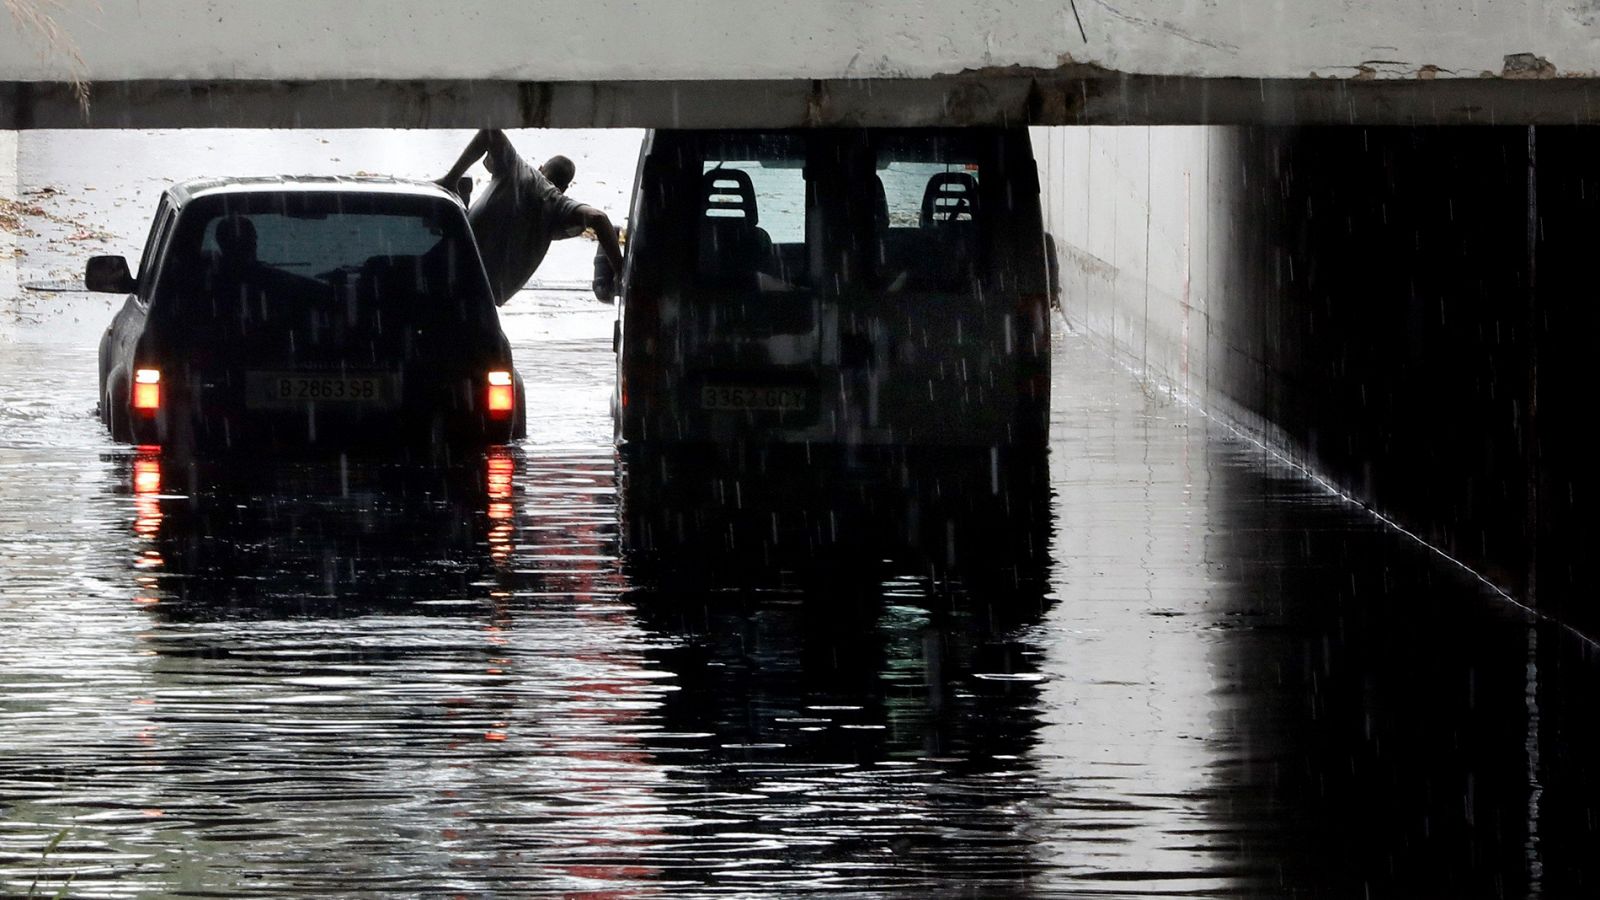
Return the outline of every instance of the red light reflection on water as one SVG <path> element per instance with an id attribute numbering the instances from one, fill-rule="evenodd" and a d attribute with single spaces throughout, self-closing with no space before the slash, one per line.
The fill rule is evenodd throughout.
<path id="1" fill-rule="evenodd" d="M 464 754 L 460 766 L 476 765 L 486 746 L 517 752 L 525 746 L 542 746 L 554 734 L 569 734 L 576 723 L 603 730 L 578 746 L 563 749 L 555 770 L 572 805 L 562 815 L 569 821 L 615 817 L 618 810 L 652 809 L 654 755 L 636 733 L 650 714 L 650 703 L 639 703 L 645 660 L 626 648 L 600 639 L 594 647 L 573 648 L 571 665 L 558 686 L 568 702 L 559 703 L 555 725 L 546 718 L 551 712 L 483 719 L 481 728 L 446 745 L 451 752 Z M 622 579 L 606 533 L 587 503 L 604 501 L 613 475 L 608 464 L 581 476 L 568 465 L 545 466 L 494 447 L 484 462 L 489 551 L 495 563 L 508 567 L 518 521 L 526 523 L 519 552 L 539 564 L 540 579 L 559 579 L 561 595 L 573 601 L 574 626 L 624 634 L 634 626 L 630 614 L 615 603 Z M 519 671 L 516 593 L 504 586 L 488 592 L 493 609 L 482 625 L 485 674 L 508 686 L 528 676 Z M 572 861 L 554 867 L 586 886 L 570 895 L 598 899 L 655 895 L 661 889 L 647 883 L 663 874 L 656 866 Z M 630 823 L 608 828 L 597 826 L 580 840 L 603 856 L 625 855 L 633 847 L 660 843 L 663 832 L 657 825 Z M 482 698 L 457 697 L 445 700 L 447 718 L 480 714 Z M 516 504 L 518 478 L 527 494 L 548 501 L 523 509 Z M 452 843 L 462 837 L 455 823 L 441 828 L 441 838 Z"/>
<path id="2" fill-rule="evenodd" d="M 138 494 L 147 494 L 158 493 L 161 488 L 161 468 L 159 456 L 155 453 L 140 447 L 140 454 L 135 458 L 133 466 L 133 483 L 134 491 Z"/>
<path id="3" fill-rule="evenodd" d="M 487 512 L 490 524 L 487 538 L 491 557 L 497 565 L 509 562 L 513 547 L 515 507 L 513 501 L 516 462 L 505 447 L 491 447 L 486 458 L 486 482 L 489 502 Z"/>
<path id="4" fill-rule="evenodd" d="M 132 464 L 131 485 L 134 497 L 134 514 L 133 531 L 137 537 L 153 542 L 158 536 L 163 518 L 159 496 L 162 485 L 162 470 L 158 447 L 139 446 Z M 145 572 L 162 567 L 164 561 L 159 551 L 153 547 L 146 547 L 139 550 L 133 564 L 135 571 Z M 137 575 L 135 580 L 141 593 L 132 602 L 141 605 L 152 605 L 158 602 L 154 595 L 156 579 L 148 575 Z"/>
<path id="5" fill-rule="evenodd" d="M 147 538 L 154 538 L 159 530 L 162 517 L 158 495 L 161 489 L 162 475 L 159 455 L 142 450 L 133 462 L 132 486 L 135 497 L 135 513 L 134 530 L 137 535 Z"/>
<path id="6" fill-rule="evenodd" d="M 509 501 L 512 497 L 515 462 L 506 448 L 497 446 L 489 449 L 486 460 L 487 480 L 489 499 L 493 501 Z"/>

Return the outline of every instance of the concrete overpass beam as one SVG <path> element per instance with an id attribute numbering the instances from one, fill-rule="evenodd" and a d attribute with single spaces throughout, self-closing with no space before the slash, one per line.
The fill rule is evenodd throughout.
<path id="1" fill-rule="evenodd" d="M 138 3 L 13 0 L 10 27 L 0 27 L 0 128 L 241 126 L 372 127 L 981 124 L 1293 124 L 1562 123 L 1596 121 L 1597 17 L 1588 3 L 1504 0 L 1488 5 L 1398 4 L 1373 0 L 1285 0 L 1269 5 L 1173 4 L 1164 0 L 995 0 L 981 6 L 945 0 L 904 5 L 818 0 L 801 5 L 770 0 L 555 0 L 533 4 L 464 0 L 443 4 L 418 0 L 210 0 L 200 11 L 191 0 L 144 0 Z M 93 86 L 86 117 L 72 83 Z"/>
<path id="2" fill-rule="evenodd" d="M 343 127 L 864 127 L 963 125 L 1295 125 L 1600 124 L 1600 81 L 1589 78 L 1535 81 L 1495 79 L 1438 82 L 1307 79 L 1266 80 L 1127 75 L 1070 65 L 1052 69 L 984 69 L 922 79 L 887 78 L 778 80 L 566 81 L 327 79 L 295 80 L 177 79 L 96 81 L 86 110 L 70 82 L 0 81 L 0 128 Z"/>

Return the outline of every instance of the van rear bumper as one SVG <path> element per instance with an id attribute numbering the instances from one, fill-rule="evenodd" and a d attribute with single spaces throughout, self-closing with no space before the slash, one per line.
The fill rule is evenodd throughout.
<path id="1" fill-rule="evenodd" d="M 1004 571 L 1010 579 L 1026 571 L 1042 577 L 1048 543 L 1049 489 L 1043 448 L 740 446 L 707 444 L 629 445 L 619 452 L 619 495 L 624 555 L 633 562 L 741 582 L 747 577 L 827 566 L 881 564 L 918 574 L 936 573 L 974 579 Z"/>

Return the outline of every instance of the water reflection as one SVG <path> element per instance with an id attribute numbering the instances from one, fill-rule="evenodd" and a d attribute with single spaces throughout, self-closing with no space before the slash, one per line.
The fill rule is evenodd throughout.
<path id="1" fill-rule="evenodd" d="M 672 640 L 652 654 L 661 668 L 676 673 L 678 690 L 663 698 L 654 746 L 671 752 L 671 789 L 696 798 L 676 831 L 693 840 L 692 857 L 664 867 L 667 878 L 702 885 L 854 892 L 959 884 L 977 896 L 1021 892 L 1040 869 L 1018 812 L 1049 793 L 1027 760 L 1036 743 L 1039 672 L 1027 635 L 1048 606 L 1050 502 L 1041 453 L 1002 462 L 988 454 L 830 458 L 820 453 L 628 454 L 620 464 L 619 501 L 628 600 L 641 625 Z"/>
<path id="2" fill-rule="evenodd" d="M 762 890 L 805 889 L 855 893 L 957 884 L 975 896 L 1017 895 L 1041 870 L 1026 812 L 1052 793 L 1031 761 L 1039 730 L 1038 684 L 1043 678 L 1024 633 L 1044 605 L 1039 593 L 955 597 L 930 604 L 920 584 L 905 581 L 875 595 L 863 591 L 788 597 L 735 591 L 697 597 L 642 588 L 629 595 L 643 624 L 675 641 L 655 655 L 662 667 L 679 674 L 679 690 L 663 698 L 656 747 L 670 751 L 672 790 L 693 801 L 680 807 L 691 820 L 675 828 L 694 848 L 667 870 L 670 877 L 707 886 L 760 885 Z"/>
<path id="3" fill-rule="evenodd" d="M 11 796 L 21 815 L 50 822 L 48 810 L 98 795 L 115 814 L 73 817 L 68 863 L 81 889 L 105 893 L 206 891 L 231 895 L 352 894 L 381 889 L 423 893 L 512 889 L 545 892 L 636 888 L 657 870 L 633 861 L 639 846 L 656 843 L 671 805 L 650 799 L 663 776 L 642 736 L 667 681 L 640 649 L 650 641 L 618 600 L 611 456 L 493 451 L 476 466 L 438 472 L 347 460 L 236 467 L 175 465 L 152 450 L 111 459 L 109 494 L 128 499 L 126 564 L 143 605 L 131 645 L 112 672 L 75 672 L 74 677 L 128 684 L 131 695 L 96 714 L 121 726 L 78 732 L 65 754 L 72 767 L 69 792 L 42 784 Z M 34 735 L 25 724 L 8 735 L 13 747 L 58 737 L 74 728 Z M 8 786 L 28 783 L 9 765 Z"/>
<path id="4" fill-rule="evenodd" d="M 1014 893 L 1038 870 L 1016 813 L 1045 794 L 1026 761 L 1035 739 L 1039 674 L 1024 636 L 1046 608 L 1047 554 L 1003 555 L 1004 579 L 980 576 L 973 562 L 930 576 L 923 550 L 855 543 L 865 563 L 812 574 L 795 590 L 729 584 L 722 569 L 635 564 L 619 547 L 613 460 L 600 454 L 492 453 L 473 469 L 439 472 L 332 463 L 222 469 L 175 465 L 151 450 L 113 461 L 113 493 L 131 496 L 129 565 L 149 622 L 136 639 L 143 655 L 134 728 L 123 741 L 84 748 L 91 781 L 129 814 L 95 827 L 157 859 L 204 853 L 208 871 L 193 884 L 227 892 L 345 891 L 368 880 L 413 891 L 454 886 L 550 891 L 722 890 L 738 885 L 862 891 L 959 879 L 983 892 Z M 170 863 L 142 874 L 100 857 L 108 877 L 149 888 Z M 1011 539 L 1048 523 L 1036 515 L 1006 533 Z M 762 535 L 723 530 L 738 546 Z M 136 768 L 108 765 L 107 753 L 123 754 Z M 1048 535 L 1033 532 L 1024 543 L 1043 548 Z"/>
<path id="5" fill-rule="evenodd" d="M 1047 474 L 936 460 L 928 470 L 843 459 L 841 467 L 741 459 L 695 469 L 669 459 L 654 483 L 607 446 L 608 429 L 569 410 L 543 440 L 445 473 L 339 460 L 218 470 L 176 465 L 151 450 L 109 452 L 86 412 L 55 447 L 48 428 L 0 403 L 0 522 L 9 566 L 0 601 L 0 893 L 23 894 L 36 873 L 85 895 L 750 895 L 792 891 L 947 895 L 1586 896 L 1593 892 L 1600 676 L 1592 646 L 1522 617 L 1457 570 L 1070 346 L 1058 349 L 1056 421 Z M 606 379 L 604 339 L 539 355 L 590 386 Z M 0 355 L 1 383 L 70 382 L 49 360 L 21 366 Z M 64 828 L 68 836 L 44 865 L 39 851 Z"/>
<path id="6" fill-rule="evenodd" d="M 511 451 L 504 448 L 490 448 L 486 458 L 486 478 L 489 526 L 488 540 L 491 556 L 495 562 L 503 564 L 508 561 L 512 550 L 515 510 L 513 502 L 513 487 L 515 471 L 515 461 Z"/>
<path id="7" fill-rule="evenodd" d="M 164 458 L 159 448 L 141 447 L 130 457 L 115 457 L 111 477 L 134 498 L 132 532 L 139 539 L 137 568 L 169 617 L 319 615 L 344 616 L 453 606 L 475 595 L 474 587 L 509 562 L 516 518 L 514 484 L 519 452 L 499 446 L 471 464 L 446 468 L 416 467 L 368 459 L 202 462 Z"/>

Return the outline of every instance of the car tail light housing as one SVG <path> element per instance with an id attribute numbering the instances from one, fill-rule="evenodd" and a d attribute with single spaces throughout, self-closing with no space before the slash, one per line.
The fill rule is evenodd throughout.
<path id="1" fill-rule="evenodd" d="M 515 395 L 514 380 L 511 372 L 507 370 L 493 370 L 487 374 L 487 385 L 486 407 L 490 416 L 497 419 L 510 417 L 515 407 Z"/>
<path id="2" fill-rule="evenodd" d="M 134 410 L 145 415 L 153 415 L 159 410 L 161 403 L 161 373 L 159 369 L 149 368 L 140 368 L 135 370 L 132 399 L 132 406 Z"/>

